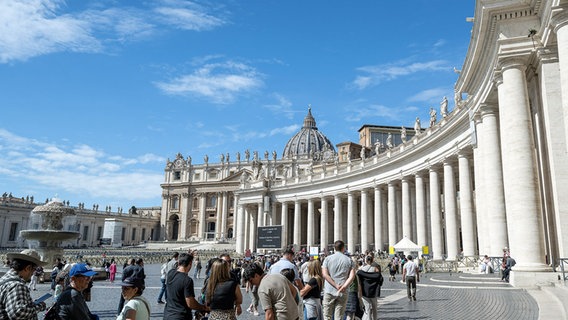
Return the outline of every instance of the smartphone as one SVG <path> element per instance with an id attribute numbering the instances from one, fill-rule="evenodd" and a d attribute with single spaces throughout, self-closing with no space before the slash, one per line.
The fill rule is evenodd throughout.
<path id="1" fill-rule="evenodd" d="M 43 295 L 34 301 L 35 304 L 38 304 L 42 302 L 51 297 L 52 297 L 52 294 L 48 293 L 47 293 Z"/>

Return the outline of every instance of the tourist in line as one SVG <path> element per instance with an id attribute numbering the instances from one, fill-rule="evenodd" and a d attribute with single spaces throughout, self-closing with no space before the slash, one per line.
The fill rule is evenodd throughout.
<path id="1" fill-rule="evenodd" d="M 111 259 L 111 262 L 109 268 L 109 279 L 112 284 L 115 280 L 116 275 L 117 271 L 117 267 L 116 263 L 114 259 Z"/>
<path id="2" fill-rule="evenodd" d="M 98 316 L 91 313 L 87 305 L 82 292 L 88 287 L 92 276 L 96 275 L 97 273 L 89 268 L 85 263 L 77 263 L 71 267 L 69 272 L 70 282 L 69 287 L 64 290 L 59 297 L 56 302 L 59 307 L 59 317 L 63 320 L 98 320 Z"/>
<path id="3" fill-rule="evenodd" d="M 118 315 L 117 320 L 149 320 L 150 318 L 151 310 L 148 302 L 142 295 L 145 288 L 145 280 L 138 274 L 136 274 L 123 280 L 121 284 L 122 288 L 122 295 L 126 302 L 120 314 Z"/>
<path id="4" fill-rule="evenodd" d="M 265 312 L 265 320 L 271 320 L 275 319 L 282 320 L 295 320 L 299 318 L 297 304 L 293 297 L 294 288 L 287 278 L 280 274 L 272 274 L 266 275 L 261 266 L 255 263 L 251 263 L 243 272 L 243 279 L 248 282 L 259 287 L 259 299 Z"/>
<path id="5" fill-rule="evenodd" d="M 351 283 L 355 277 L 354 264 L 348 256 L 344 254 L 345 250 L 345 243 L 341 240 L 337 240 L 334 244 L 335 252 L 324 259 L 322 266 L 322 273 L 325 280 L 324 287 L 323 314 L 325 320 L 338 319 L 343 319 L 345 314 L 345 309 L 347 302 L 347 290 Z"/>
<path id="6" fill-rule="evenodd" d="M 202 265 L 201 261 L 199 257 L 197 257 L 196 260 L 195 264 L 194 277 L 195 279 L 199 279 L 200 275 L 201 275 Z"/>
<path id="7" fill-rule="evenodd" d="M 293 269 L 295 274 L 294 284 L 300 289 L 303 288 L 303 284 L 300 278 L 299 273 L 297 266 L 293 263 L 294 255 L 294 251 L 291 249 L 287 249 L 283 254 L 281 259 L 270 267 L 269 274 L 279 274 L 282 270 L 287 269 Z"/>
<path id="8" fill-rule="evenodd" d="M 355 320 L 355 317 L 360 318 L 362 314 L 362 310 L 360 300 L 361 295 L 360 294 L 360 290 L 358 280 L 356 276 L 348 287 L 347 294 L 347 302 L 345 308 L 345 320 Z M 356 274 L 360 264 L 356 256 L 351 257 L 353 265 L 353 269 Z"/>
<path id="9" fill-rule="evenodd" d="M 164 311 L 164 319 L 173 320 L 181 320 L 192 319 L 192 310 L 208 312 L 211 310 L 204 305 L 199 304 L 195 298 L 194 285 L 193 280 L 187 275 L 192 267 L 193 255 L 183 253 L 179 255 L 177 262 L 177 268 L 169 271 L 167 275 L 166 292 L 166 305 Z"/>
<path id="10" fill-rule="evenodd" d="M 361 290 L 361 294 L 364 307 L 364 313 L 362 320 L 378 320 L 378 310 L 377 299 L 380 295 L 380 289 L 383 283 L 383 277 L 381 273 L 381 268 L 378 264 L 374 263 L 374 259 L 372 255 L 367 255 L 365 258 L 365 264 L 356 272 Z"/>
<path id="11" fill-rule="evenodd" d="M 166 258 L 166 260 L 162 265 L 160 269 L 160 273 L 161 289 L 158 296 L 157 301 L 158 304 L 162 304 L 166 303 L 162 300 L 166 292 L 166 278 L 168 270 L 168 261 Z"/>
<path id="12" fill-rule="evenodd" d="M 296 277 L 295 273 L 293 269 L 283 269 L 281 272 L 282 276 L 283 275 L 289 280 L 292 285 L 294 290 L 292 292 L 295 301 L 297 305 L 299 315 L 303 315 L 304 305 L 303 306 L 303 301 L 300 294 L 300 289 L 297 288 L 294 284 L 295 279 Z"/>
<path id="13" fill-rule="evenodd" d="M 310 260 L 306 262 L 307 266 L 302 277 L 309 279 L 305 284 L 303 289 L 299 292 L 303 299 L 304 309 L 304 320 L 323 320 L 323 313 L 321 301 L 321 293 L 323 286 L 324 279 L 323 279 L 321 263 L 319 260 Z"/>
<path id="14" fill-rule="evenodd" d="M 258 290 L 258 286 L 254 285 L 253 285 L 249 282 L 245 281 L 246 283 L 246 292 L 249 293 L 250 291 L 251 303 L 247 309 L 248 313 L 249 312 L 254 314 L 252 315 L 259 316 L 258 308 L 259 302 Z M 243 272 L 247 269 L 245 268 L 247 267 L 243 268 Z"/>
<path id="15" fill-rule="evenodd" d="M 7 257 L 10 261 L 10 270 L 0 278 L 0 319 L 19 320 L 37 320 L 37 313 L 46 309 L 46 304 L 42 302 L 36 304 L 32 299 L 28 288 L 25 283 L 30 280 L 37 267 L 46 264 L 35 250 L 28 249 L 18 253 L 8 253 Z"/>
<path id="16" fill-rule="evenodd" d="M 419 280 L 419 270 L 418 266 L 414 261 L 413 255 L 408 255 L 407 259 L 408 259 L 403 268 L 402 282 L 406 282 L 407 288 L 407 297 L 411 300 L 416 301 L 416 292 L 417 290 L 416 285 Z"/>
<path id="17" fill-rule="evenodd" d="M 237 316 L 241 315 L 242 311 L 241 305 L 242 303 L 242 296 L 239 284 L 239 282 L 231 276 L 229 263 L 222 259 L 217 259 L 212 264 L 210 272 L 210 276 L 207 283 L 205 301 L 206 299 L 206 305 L 210 308 L 209 319 L 212 320 L 225 320 L 229 319 L 236 320 Z"/>

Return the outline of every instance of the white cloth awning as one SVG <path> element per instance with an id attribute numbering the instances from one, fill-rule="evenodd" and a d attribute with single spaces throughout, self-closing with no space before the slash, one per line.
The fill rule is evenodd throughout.
<path id="1" fill-rule="evenodd" d="M 392 247 L 394 247 L 396 251 L 416 251 L 420 252 L 422 251 L 422 247 L 413 242 L 405 236 L 397 243 Z"/>

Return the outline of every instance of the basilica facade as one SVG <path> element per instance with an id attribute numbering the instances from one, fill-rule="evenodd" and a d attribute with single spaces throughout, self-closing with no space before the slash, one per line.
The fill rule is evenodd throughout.
<path id="1" fill-rule="evenodd" d="M 548 279 L 562 258 L 568 257 L 568 137 L 568 0 L 478 0 L 476 4 L 469 49 L 455 86 L 455 97 L 426 127 L 396 129 L 377 126 L 362 126 L 358 143 L 344 142 L 335 145 L 318 130 L 310 110 L 302 128 L 288 143 L 279 159 L 276 152 L 236 154 L 234 161 L 229 154 L 221 156 L 219 161 L 196 164 L 180 154 L 166 165 L 161 218 L 162 238 L 169 240 L 235 240 L 237 252 L 256 249 L 257 226 L 281 225 L 283 245 L 295 244 L 301 247 L 319 246 L 323 251 L 338 238 L 347 242 L 348 251 L 385 250 L 406 236 L 420 246 L 427 246 L 432 258 L 452 260 L 465 256 L 487 255 L 497 257 L 507 250 L 517 261 L 511 280 L 517 286 L 529 286 Z"/>

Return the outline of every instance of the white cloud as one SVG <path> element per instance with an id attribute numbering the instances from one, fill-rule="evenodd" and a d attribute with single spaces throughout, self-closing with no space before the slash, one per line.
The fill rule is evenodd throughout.
<path id="1" fill-rule="evenodd" d="M 270 132 L 269 136 L 280 135 L 290 135 L 296 133 L 300 128 L 300 126 L 296 124 L 297 125 L 292 125 L 279 128 L 272 129 Z"/>
<path id="2" fill-rule="evenodd" d="M 407 100 L 411 102 L 426 102 L 433 103 L 431 102 L 441 101 L 443 96 L 448 93 L 448 89 L 444 88 L 432 88 L 434 89 L 430 89 L 424 90 L 408 98 Z"/>
<path id="3" fill-rule="evenodd" d="M 158 30 L 170 27 L 186 30 L 199 31 L 209 30 L 224 25 L 226 21 L 211 14 L 209 8 L 184 1 L 163 1 L 157 4 L 149 2 L 150 7 L 133 8 L 124 6 L 103 7 L 107 4 L 100 3 L 81 11 L 68 12 L 65 0 L 8 0 L 0 2 L 0 64 L 15 61 L 25 61 L 34 57 L 59 52 L 75 52 L 98 53 L 111 50 L 113 44 L 144 39 L 156 34 Z"/>
<path id="4" fill-rule="evenodd" d="M 356 70 L 364 74 L 358 76 L 351 82 L 350 86 L 360 90 L 376 85 L 384 81 L 390 81 L 400 77 L 409 75 L 420 72 L 450 70 L 445 61 L 441 60 L 433 60 L 435 61 L 407 63 L 398 63 L 381 65 L 365 66 L 357 68 Z"/>
<path id="5" fill-rule="evenodd" d="M 350 107 L 345 120 L 351 122 L 368 122 L 377 118 L 383 118 L 395 120 L 399 118 L 397 114 L 401 111 L 394 108 L 390 108 L 383 105 L 372 104 L 364 107 L 359 105 Z"/>
<path id="6" fill-rule="evenodd" d="M 213 103 L 222 104 L 228 104 L 233 102 L 240 95 L 257 89 L 264 85 L 262 78 L 263 76 L 252 67 L 245 64 L 231 61 L 227 61 L 222 63 L 212 63 L 204 65 L 190 74 L 180 76 L 169 81 L 155 83 L 156 86 L 165 93 L 171 95 L 192 96 L 208 100 Z"/>
<path id="7" fill-rule="evenodd" d="M 165 163 L 165 158 L 156 156 L 152 154 L 145 154 L 132 158 L 106 154 L 105 152 L 84 144 L 70 147 L 49 142 L 44 142 L 19 136 L 0 128 L 0 148 L 5 151 L 0 156 L 0 173 L 5 177 L 12 178 L 21 184 L 74 194 L 83 198 L 88 197 L 98 198 L 102 197 L 119 200 L 142 200 L 153 199 L 160 194 L 160 184 L 163 179 L 163 174 L 150 172 L 142 165 L 152 163 Z"/>

